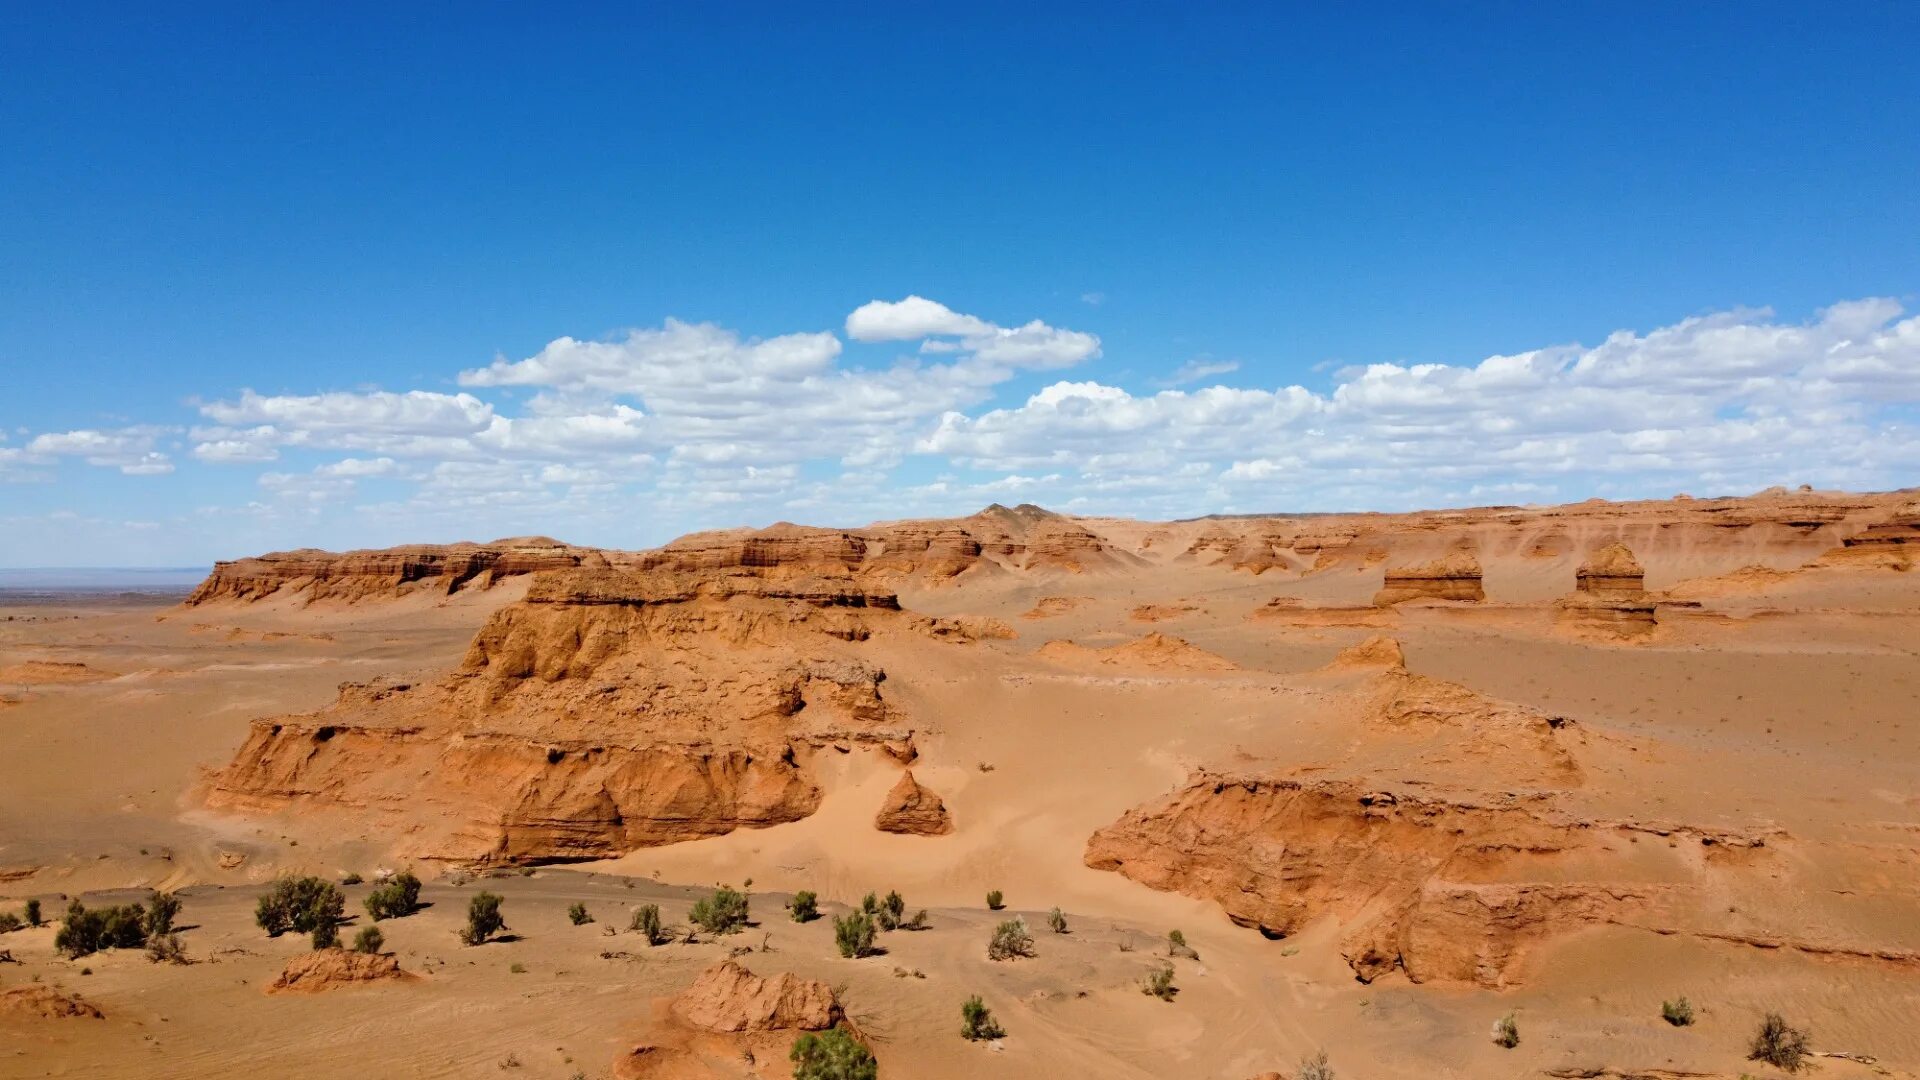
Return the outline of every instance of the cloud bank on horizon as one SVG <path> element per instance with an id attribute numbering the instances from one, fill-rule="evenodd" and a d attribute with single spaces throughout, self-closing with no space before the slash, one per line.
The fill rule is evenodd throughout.
<path id="1" fill-rule="evenodd" d="M 990 501 L 1031 501 L 1066 511 L 1166 518 L 1218 512 L 1378 509 L 1749 491 L 1780 482 L 1872 490 L 1909 484 L 1917 447 L 1911 408 L 1920 397 L 1920 320 L 1886 297 L 1840 301 L 1797 323 L 1760 308 L 1715 312 L 1646 331 L 1618 330 L 1596 345 L 1551 345 L 1471 363 L 1373 364 L 1337 371 L 1326 389 L 1229 385 L 1239 365 L 1202 358 L 1168 366 L 1147 393 L 1100 374 L 1101 338 L 1036 320 L 1007 326 L 912 295 L 859 305 L 838 328 L 751 339 L 723 326 L 672 319 L 599 341 L 559 336 L 534 355 L 450 373 L 446 388 L 331 389 L 268 396 L 241 387 L 181 417 L 110 429 L 0 434 L 0 480 L 85 485 L 87 470 L 107 470 L 162 486 L 195 475 L 194 491 L 232 494 L 183 506 L 167 523 L 71 513 L 12 519 L 0 563 L 48 564 L 33 548 L 72 537 L 171 532 L 188 538 L 174 559 L 240 555 L 252 544 L 344 546 L 541 532 L 594 543 L 642 546 L 697 528 L 791 520 L 828 524 L 969 512 Z"/>

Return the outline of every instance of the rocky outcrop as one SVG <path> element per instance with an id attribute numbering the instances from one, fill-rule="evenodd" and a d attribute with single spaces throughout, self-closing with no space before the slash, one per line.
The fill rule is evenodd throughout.
<path id="1" fill-rule="evenodd" d="M 1458 550 L 1430 562 L 1408 566 L 1390 567 L 1385 571 L 1384 586 L 1372 599 L 1376 607 L 1387 607 L 1417 599 L 1432 599 L 1467 602 L 1484 601 L 1481 565 L 1471 551 Z"/>
<path id="2" fill-rule="evenodd" d="M 1637 599 L 1645 595 L 1644 569 L 1631 550 L 1624 544 L 1616 542 L 1598 550 L 1576 570 L 1576 592 L 1599 598 Z"/>
<path id="3" fill-rule="evenodd" d="M 391 954 L 365 953 L 338 948 L 313 951 L 295 956 L 288 961 L 280 975 L 263 992 L 270 994 L 297 993 L 308 994 L 379 983 L 412 981 L 418 977 L 401 969 L 397 957 Z"/>
<path id="4" fill-rule="evenodd" d="M 254 601 L 272 598 L 298 598 L 310 603 L 323 600 L 354 601 L 394 598 L 411 594 L 448 595 L 465 588 L 486 589 L 504 579 L 546 570 L 609 565 L 604 554 L 543 537 L 502 539 L 485 544 L 420 545 L 339 553 L 305 549 L 217 563 L 211 573 L 185 602 L 189 607 L 223 601 Z"/>
<path id="5" fill-rule="evenodd" d="M 1575 593 L 1558 603 L 1558 619 L 1561 624 L 1579 631 L 1617 638 L 1640 638 L 1651 634 L 1657 627 L 1656 603 L 1647 594 L 1644 585 L 1644 570 L 1632 551 L 1622 543 L 1614 542 L 1596 552 L 1577 569 Z"/>
<path id="6" fill-rule="evenodd" d="M 953 831 L 951 817 L 940 797 L 917 782 L 912 773 L 904 772 L 888 793 L 875 817 L 875 828 L 884 832 L 926 836 L 944 835 Z"/>
<path id="7" fill-rule="evenodd" d="M 1077 596 L 1049 596 L 1039 598 L 1030 609 L 1022 614 L 1022 618 L 1032 620 L 1056 617 L 1067 614 L 1089 602 L 1090 598 Z"/>
<path id="8" fill-rule="evenodd" d="M 1821 556 L 1820 563 L 1832 566 L 1881 568 L 1902 571 L 1910 570 L 1920 556 L 1920 513 L 1911 507 L 1903 507 L 1891 519 L 1870 524 L 1856 534 L 1844 538 L 1840 548 Z"/>
<path id="9" fill-rule="evenodd" d="M 1470 801 L 1383 790 L 1354 781 L 1199 773 L 1173 794 L 1130 812 L 1089 839 L 1084 860 L 1089 867 L 1114 871 L 1151 887 L 1215 901 L 1235 923 L 1278 937 L 1291 935 L 1319 916 L 1331 916 L 1344 925 L 1343 956 L 1362 982 L 1399 969 L 1413 981 L 1500 987 L 1516 982 L 1526 953 L 1541 942 L 1578 927 L 1621 920 L 1649 906 L 1667 886 L 1648 882 L 1648 853 L 1630 846 L 1636 835 L 1654 830 L 1629 823 L 1595 823 L 1564 815 L 1543 795 L 1491 795 Z M 1699 833 L 1698 843 L 1760 843 L 1750 838 Z M 1677 875 L 1685 871 L 1684 855 L 1666 854 Z"/>
<path id="10" fill-rule="evenodd" d="M 0 1017 L 14 1017 L 30 1019 L 58 1019 L 81 1018 L 102 1019 L 104 1015 L 100 1009 L 82 996 L 40 983 L 31 983 L 0 989 Z"/>
<path id="11" fill-rule="evenodd" d="M 875 634 L 929 642 L 974 640 L 970 624 L 905 613 L 892 593 L 851 579 L 750 573 L 607 569 L 553 572 L 537 576 L 522 600 L 496 612 L 475 636 L 459 669 L 427 684 L 347 684 L 334 705 L 315 713 L 256 721 L 239 753 L 209 781 L 205 800 L 216 809 L 244 812 L 339 812 L 396 841 L 397 855 L 469 863 L 518 863 L 608 857 L 639 848 L 799 820 L 817 809 L 821 795 L 807 764 L 821 748 L 865 745 L 904 762 L 913 759 L 912 727 L 884 695 L 885 674 L 860 653 Z"/>
<path id="12" fill-rule="evenodd" d="M 719 1033 L 782 1031 L 816 1031 L 832 1028 L 845 1016 L 832 988 L 822 981 L 804 979 L 790 972 L 764 979 L 732 960 L 725 960 L 705 970 L 689 989 L 676 998 L 671 1008 L 675 1017 L 692 1028 Z"/>
<path id="13" fill-rule="evenodd" d="M 1064 640 L 1050 641 L 1034 653 L 1041 659 L 1064 666 L 1093 670 L 1112 669 L 1127 671 L 1178 672 L 1222 672 L 1238 670 L 1233 662 L 1176 637 L 1155 632 L 1139 638 L 1102 648 L 1092 648 Z"/>
<path id="14" fill-rule="evenodd" d="M 1336 671 L 1359 670 L 1375 670 L 1398 671 L 1404 670 L 1405 660 L 1400 644 L 1396 639 L 1383 635 L 1374 635 L 1357 644 L 1343 649 L 1327 666 L 1325 670 Z"/>

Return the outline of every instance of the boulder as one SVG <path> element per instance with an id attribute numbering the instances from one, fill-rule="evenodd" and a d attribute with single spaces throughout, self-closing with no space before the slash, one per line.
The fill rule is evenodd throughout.
<path id="1" fill-rule="evenodd" d="M 954 831 L 951 817 L 939 795 L 918 784 L 911 771 L 905 771 L 888 793 L 875 818 L 875 826 L 879 831 L 924 836 L 943 835 Z"/>

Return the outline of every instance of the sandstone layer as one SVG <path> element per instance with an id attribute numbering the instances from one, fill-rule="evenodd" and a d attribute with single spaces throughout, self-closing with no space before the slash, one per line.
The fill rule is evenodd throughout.
<path id="1" fill-rule="evenodd" d="M 185 601 L 189 607 L 223 601 L 256 601 L 271 598 L 298 598 L 307 601 L 388 599 L 411 594 L 448 595 L 463 589 L 484 590 L 507 578 L 554 569 L 608 565 L 604 554 L 543 537 L 501 539 L 485 544 L 420 545 L 339 553 L 305 549 L 217 563 L 209 576 Z"/>
<path id="2" fill-rule="evenodd" d="M 1481 565 L 1472 552 L 1460 550 L 1425 563 L 1387 568 L 1383 585 L 1372 601 L 1376 607 L 1388 607 L 1411 600 L 1420 599 L 1477 602 L 1485 599 Z"/>

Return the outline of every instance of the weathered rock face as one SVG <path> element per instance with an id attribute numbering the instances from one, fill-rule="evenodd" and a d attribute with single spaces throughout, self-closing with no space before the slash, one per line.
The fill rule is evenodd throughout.
<path id="1" fill-rule="evenodd" d="M 1845 538 L 1840 548 L 1823 556 L 1821 562 L 1827 565 L 1875 567 L 1903 571 L 1911 569 L 1920 553 L 1920 513 L 1909 506 L 1895 513 L 1890 519 L 1869 525 L 1854 535 Z"/>
<path id="2" fill-rule="evenodd" d="M 1291 935 L 1315 918 L 1329 914 L 1346 924 L 1343 954 L 1362 982 L 1401 969 L 1413 980 L 1498 987 L 1512 983 L 1529 948 L 1568 929 L 1620 919 L 1647 906 L 1663 885 L 1620 886 L 1620 880 L 1646 880 L 1645 855 L 1629 846 L 1634 835 L 1654 830 L 1629 823 L 1594 823 L 1560 815 L 1546 796 L 1493 796 L 1470 802 L 1373 789 L 1359 783 L 1201 773 L 1170 796 L 1135 810 L 1090 838 L 1084 862 L 1095 869 L 1112 870 L 1152 887 L 1217 901 L 1234 922 L 1273 936 Z M 1742 837 L 1700 833 L 1702 843 L 1755 843 Z M 1616 864 L 1611 876 L 1578 874 L 1577 870 Z"/>
<path id="3" fill-rule="evenodd" d="M 319 993 L 348 987 L 390 982 L 412 981 L 418 977 L 401 970 L 397 957 L 390 954 L 372 954 L 334 948 L 313 951 L 290 958 L 280 976 L 263 991 L 269 994 L 296 993 Z"/>
<path id="4" fill-rule="evenodd" d="M 422 545 L 338 553 L 307 549 L 216 563 L 211 575 L 184 601 L 190 606 L 222 601 L 252 601 L 276 597 L 298 597 L 309 601 L 386 599 L 414 593 L 445 595 L 464 588 L 486 588 L 505 578 L 554 569 L 608 565 L 604 554 L 542 537 L 504 539 L 485 544 Z"/>
<path id="5" fill-rule="evenodd" d="M 1374 596 L 1374 606 L 1385 607 L 1416 599 L 1434 599 L 1471 602 L 1484 600 L 1481 565 L 1470 551 L 1456 551 L 1433 561 L 1417 565 L 1388 568 L 1385 573 L 1384 587 Z"/>
<path id="6" fill-rule="evenodd" d="M 884 673 L 859 656 L 859 645 L 877 633 L 962 642 L 974 637 L 966 625 L 904 613 L 892 594 L 850 580 L 731 572 L 576 570 L 541 575 L 520 602 L 497 611 L 476 636 L 460 669 L 428 684 L 348 684 L 334 705 L 317 713 L 258 721 L 230 764 L 211 778 L 206 801 L 215 808 L 257 813 L 290 810 L 346 813 L 398 839 L 399 855 L 461 862 L 520 863 L 613 856 L 633 849 L 797 820 L 815 811 L 821 797 L 806 764 L 820 747 L 863 744 L 911 761 L 913 729 L 883 695 Z"/>
<path id="7" fill-rule="evenodd" d="M 1558 621 L 1579 630 L 1620 638 L 1637 638 L 1651 634 L 1657 628 L 1656 605 L 1644 589 L 1644 570 L 1629 548 L 1616 541 L 1595 553 L 1576 570 L 1576 590 L 1573 596 L 1560 600 L 1558 607 Z"/>
<path id="8" fill-rule="evenodd" d="M 705 970 L 690 988 L 673 1001 L 672 1013 L 688 1026 L 708 1032 L 727 1033 L 778 1031 L 816 1031 L 831 1028 L 845 1016 L 832 988 L 822 981 L 804 979 L 790 972 L 764 979 L 732 960 L 725 960 Z"/>
<path id="9" fill-rule="evenodd" d="M 889 792 L 876 815 L 875 826 L 879 831 L 926 836 L 943 835 L 954 831 L 951 817 L 940 797 L 917 782 L 909 770 L 904 773 Z"/>
<path id="10" fill-rule="evenodd" d="M 60 990 L 46 984 L 32 983 L 0 989 L 0 1016 L 40 1019 L 103 1018 L 101 1010 L 80 995 Z"/>
<path id="11" fill-rule="evenodd" d="M 1576 570 L 1576 591 L 1595 597 L 1637 599 L 1645 594 L 1644 570 L 1632 551 L 1624 544 L 1615 541 L 1595 553 Z"/>
<path id="12" fill-rule="evenodd" d="M 1038 658 L 1064 666 L 1095 670 L 1112 669 L 1124 671 L 1185 672 L 1224 672 L 1236 670 L 1238 666 L 1223 657 L 1200 648 L 1178 637 L 1155 632 L 1139 638 L 1102 648 L 1092 648 L 1064 640 L 1051 641 L 1035 652 Z"/>

